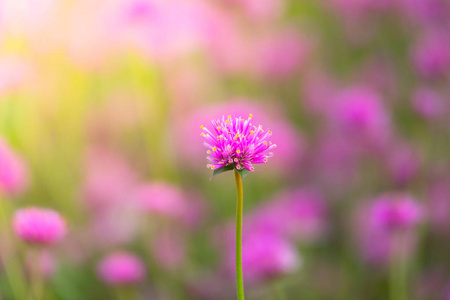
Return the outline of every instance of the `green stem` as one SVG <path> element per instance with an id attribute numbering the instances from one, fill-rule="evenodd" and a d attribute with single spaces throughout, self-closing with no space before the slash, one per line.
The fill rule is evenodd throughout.
<path id="1" fill-rule="evenodd" d="M 282 286 L 278 281 L 275 286 L 276 299 L 281 300 L 285 300 L 286 298 L 285 292 L 284 290 L 284 286 Z"/>
<path id="2" fill-rule="evenodd" d="M 138 299 L 137 296 L 136 290 L 134 286 L 120 286 L 122 287 L 117 287 L 115 290 L 115 295 L 117 300 L 129 300 Z"/>
<path id="3" fill-rule="evenodd" d="M 243 208 L 243 192 L 242 179 L 239 173 L 234 169 L 236 183 L 237 195 L 237 202 L 236 225 L 236 272 L 237 292 L 237 296 L 238 300 L 244 300 L 243 274 L 242 267 L 242 230 Z"/>
<path id="4" fill-rule="evenodd" d="M 5 276 L 10 286 L 11 291 L 10 292 L 12 297 L 18 297 L 14 299 L 25 299 L 25 294 L 26 288 L 24 284 L 24 280 L 21 271 L 21 267 L 18 256 L 19 251 L 18 247 L 16 243 L 14 243 L 14 238 L 10 228 L 11 219 L 10 218 L 11 213 L 11 209 L 6 207 L 9 200 L 4 198 L 0 194 L 0 233 L 5 239 L 11 243 L 13 254 L 6 259 L 2 249 L 0 249 L 0 260 L 4 266 L 3 272 L 5 273 Z"/>
<path id="5" fill-rule="evenodd" d="M 30 253 L 31 262 L 30 269 L 30 279 L 31 287 L 32 299 L 37 300 L 43 299 L 44 283 L 44 275 L 42 271 L 40 263 L 41 249 L 39 248 L 32 248 L 29 253 Z"/>
<path id="6" fill-rule="evenodd" d="M 395 251 L 391 252 L 390 273 L 390 300 L 406 300 L 407 298 L 406 281 L 407 283 L 407 265 L 404 250 L 404 245 L 403 236 L 399 235 L 394 241 L 394 245 Z"/>

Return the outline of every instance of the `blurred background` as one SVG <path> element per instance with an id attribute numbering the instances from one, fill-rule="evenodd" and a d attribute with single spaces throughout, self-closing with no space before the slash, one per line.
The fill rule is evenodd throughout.
<path id="1" fill-rule="evenodd" d="M 231 171 L 211 179 L 199 127 L 228 114 L 245 117 L 253 113 L 254 121 L 273 131 L 272 141 L 278 145 L 274 157 L 244 179 L 244 274 L 247 299 L 392 299 L 450 299 L 450 164 L 449 154 L 450 2 L 443 0 L 111 0 L 1 0 L 0 9 L 0 203 L 3 213 L 0 217 L 0 292 L 3 299 L 28 299 L 33 282 L 30 264 L 38 267 L 42 285 L 39 299 L 206 299 L 235 299 L 234 252 L 235 183 Z M 67 224 L 67 235 L 56 244 L 36 247 L 22 241 L 11 225 L 16 210 L 27 207 L 51 208 L 59 213 Z M 37 256 L 30 259 L 30 252 L 38 249 Z"/>

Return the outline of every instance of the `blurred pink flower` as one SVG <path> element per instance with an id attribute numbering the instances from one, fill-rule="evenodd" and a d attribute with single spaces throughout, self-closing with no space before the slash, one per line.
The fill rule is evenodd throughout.
<path id="1" fill-rule="evenodd" d="M 246 33 L 233 18 L 231 14 L 227 14 L 225 10 L 213 9 L 208 15 L 202 28 L 205 51 L 212 64 L 219 72 L 229 74 L 247 74 L 252 66 L 252 54 L 253 44 L 250 38 Z"/>
<path id="2" fill-rule="evenodd" d="M 337 84 L 333 78 L 324 70 L 320 70 L 309 71 L 304 74 L 305 78 L 302 82 L 301 91 L 302 106 L 304 106 L 309 113 L 320 115 L 325 115 L 327 111 L 330 104 L 331 100 L 337 91 Z"/>
<path id="3" fill-rule="evenodd" d="M 137 181 L 137 175 L 125 160 L 117 154 L 110 150 L 103 147 L 95 146 L 88 149 L 85 161 L 85 181 L 83 185 L 82 192 L 84 199 L 90 208 L 97 209 L 125 200 L 131 190 L 135 185 Z"/>
<path id="4" fill-rule="evenodd" d="M 28 208 L 20 209 L 15 212 L 13 220 L 13 227 L 16 235 L 28 243 L 42 245 L 51 245 L 56 243 L 63 239 L 67 232 L 65 220 L 59 215 L 59 213 L 51 209 L 46 209 L 34 207 L 30 207 Z"/>
<path id="5" fill-rule="evenodd" d="M 98 266 L 97 271 L 99 276 L 101 280 L 110 285 L 132 285 L 136 284 L 140 282 L 144 279 L 145 275 L 145 266 L 141 259 L 135 255 L 127 252 L 115 252 L 110 254 L 101 260 Z"/>
<path id="6" fill-rule="evenodd" d="M 243 236 L 242 253 L 242 261 L 245 281 L 251 284 L 256 284 L 269 279 L 291 273 L 297 270 L 300 266 L 301 260 L 295 247 L 286 240 L 279 236 L 269 232 L 259 231 L 257 232 L 247 233 Z M 230 274 L 233 274 L 235 269 L 235 255 L 234 243 L 231 243 L 228 248 L 227 257 L 227 269 Z"/>
<path id="7" fill-rule="evenodd" d="M 325 2 L 326 4 L 331 3 L 336 10 L 338 16 L 345 19 L 351 18 L 353 20 L 361 21 L 368 17 L 367 15 L 374 12 L 381 11 L 388 9 L 392 3 L 392 1 L 388 0 L 333 0 L 331 1 L 327 0 Z"/>
<path id="8" fill-rule="evenodd" d="M 123 202 L 115 204 L 97 211 L 93 215 L 92 222 L 89 227 L 89 235 L 92 235 L 92 244 L 100 245 L 103 248 L 115 246 L 131 242 L 137 235 L 140 232 L 142 221 L 138 206 L 131 201 L 123 201 Z"/>
<path id="9" fill-rule="evenodd" d="M 0 2 L 0 8 L 2 23 L 6 31 L 15 35 L 23 35 L 31 39 L 35 38 L 37 35 L 45 33 L 50 27 L 56 23 L 56 14 L 59 4 L 57 0 L 5 0 Z"/>
<path id="10" fill-rule="evenodd" d="M 306 243 L 315 241 L 319 239 L 324 235 L 327 225 L 327 209 L 325 201 L 317 191 L 310 189 L 295 189 L 283 192 L 276 196 L 269 202 L 261 206 L 247 216 L 246 219 L 248 224 L 246 227 L 250 231 L 258 231 L 271 233 L 301 241 Z"/>
<path id="11" fill-rule="evenodd" d="M 435 299 L 450 300 L 445 297 L 447 290 L 446 291 L 447 278 L 445 270 L 442 269 L 442 265 L 440 266 L 432 266 L 430 270 L 430 266 L 426 267 L 420 272 L 412 285 L 413 287 L 413 292 L 414 296 L 418 299 Z"/>
<path id="12" fill-rule="evenodd" d="M 135 201 L 142 211 L 152 214 L 164 217 L 176 219 L 181 219 L 188 210 L 189 208 L 186 196 L 177 186 L 163 182 L 152 182 L 139 185 L 131 194 L 133 201 Z"/>
<path id="13" fill-rule="evenodd" d="M 245 14 L 245 19 L 249 18 L 253 21 L 270 22 L 275 20 L 282 15 L 285 5 L 285 0 L 221 0 L 228 5 L 231 4 L 235 4 L 239 6 Z"/>
<path id="14" fill-rule="evenodd" d="M 429 120 L 433 120 L 438 118 L 445 114 L 445 102 L 443 98 L 439 93 L 439 92 L 431 88 L 425 87 L 420 87 L 414 91 L 412 99 L 412 105 L 415 111 L 422 117 Z"/>
<path id="15" fill-rule="evenodd" d="M 390 117 L 380 96 L 374 91 L 363 86 L 353 86 L 342 90 L 337 94 L 329 109 L 329 117 L 332 128 L 341 134 L 354 141 L 358 141 L 360 145 L 378 148 L 384 147 L 391 133 L 390 122 Z"/>
<path id="16" fill-rule="evenodd" d="M 169 232 L 163 233 L 157 235 L 152 239 L 151 244 L 152 252 L 158 264 L 165 268 L 170 270 L 175 271 L 185 262 L 186 257 L 184 241 L 183 241 L 181 236 L 173 232 Z"/>
<path id="17" fill-rule="evenodd" d="M 27 188 L 28 184 L 28 171 L 26 166 L 22 158 L 17 155 L 4 140 L 0 138 L 0 194 L 4 194 L 8 196 L 13 196 L 21 194 Z"/>
<path id="18" fill-rule="evenodd" d="M 39 270 L 38 270 L 43 277 L 47 279 L 52 277 L 55 272 L 57 268 L 57 263 L 54 256 L 50 252 L 46 250 L 42 250 L 41 252 L 40 250 L 38 257 L 37 256 L 38 262 L 38 266 Z M 36 260 L 35 262 L 36 256 L 31 255 L 30 251 L 28 254 L 27 252 L 27 258 L 26 262 L 29 269 L 36 268 Z"/>
<path id="19" fill-rule="evenodd" d="M 446 175 L 434 180 L 430 185 L 427 195 L 427 211 L 431 217 L 429 218 L 433 229 L 437 232 L 446 234 L 450 228 L 450 177 Z"/>
<path id="20" fill-rule="evenodd" d="M 0 96 L 4 96 L 21 88 L 27 80 L 31 78 L 33 71 L 31 64 L 23 58 L 16 56 L 3 56 L 0 60 Z"/>
<path id="21" fill-rule="evenodd" d="M 202 28 L 210 11 L 210 6 L 200 1 L 196 1 L 174 0 L 170 1 L 148 0 L 127 0 L 121 2 L 115 9 L 112 22 L 113 30 L 117 32 L 121 43 L 134 47 L 143 54 L 146 58 L 159 61 L 163 60 L 168 63 L 172 60 L 187 54 L 201 46 L 203 42 Z"/>
<path id="22" fill-rule="evenodd" d="M 90 140 L 99 145 L 99 141 L 106 143 L 116 140 L 125 133 L 142 125 L 143 121 L 150 116 L 147 113 L 145 103 L 146 100 L 144 96 L 140 96 L 129 90 L 125 91 L 115 91 L 109 95 L 107 97 L 104 102 L 91 108 L 88 115 L 87 128 Z"/>
<path id="23" fill-rule="evenodd" d="M 385 156 L 387 160 L 386 165 L 389 173 L 394 183 L 400 186 L 404 186 L 413 180 L 419 173 L 421 169 L 422 160 L 417 151 L 414 147 L 407 144 L 401 144 L 397 145 L 394 145 L 392 149 L 391 148 Z"/>
<path id="24" fill-rule="evenodd" d="M 449 39 L 447 34 L 435 31 L 427 31 L 416 42 L 416 43 L 412 49 L 413 63 L 420 75 L 427 78 L 433 78 L 441 76 L 447 73 L 450 65 L 450 56 Z"/>
<path id="25" fill-rule="evenodd" d="M 311 170 L 310 175 L 324 187 L 334 192 L 341 191 L 345 191 L 357 177 L 358 173 L 358 164 L 359 150 L 343 136 L 329 133 L 319 138 L 318 145 L 310 152 Z"/>
<path id="26" fill-rule="evenodd" d="M 390 59 L 382 56 L 380 57 L 375 57 L 370 59 L 364 63 L 360 71 L 356 74 L 356 78 L 362 77 L 361 83 L 363 82 L 369 87 L 378 92 L 388 96 L 391 101 L 395 101 L 398 97 L 399 84 L 398 71 L 395 67 L 395 63 Z"/>
<path id="27" fill-rule="evenodd" d="M 450 300 L 450 284 L 449 282 L 446 292 L 446 300 Z"/>
<path id="28" fill-rule="evenodd" d="M 269 170 L 279 172 L 286 174 L 294 172 L 304 153 L 304 141 L 303 137 L 290 123 L 286 121 L 282 114 L 277 112 L 277 107 L 268 106 L 247 100 L 241 99 L 204 108 L 191 112 L 188 116 L 183 118 L 183 124 L 176 124 L 173 129 L 176 136 L 175 140 L 178 146 L 183 148 L 183 154 L 177 158 L 186 166 L 193 169 L 198 169 L 205 160 L 204 152 L 202 142 L 202 138 L 198 133 L 198 128 L 199 124 L 205 124 L 211 120 L 211 116 L 221 115 L 225 112 L 232 115 L 239 115 L 253 113 L 255 121 L 259 120 L 263 120 L 266 127 L 271 129 L 277 135 L 273 135 L 272 142 L 277 144 L 277 155 L 271 158 L 271 164 L 261 165 L 260 170 Z"/>
<path id="29" fill-rule="evenodd" d="M 303 35 L 293 30 L 286 30 L 278 33 L 265 36 L 262 40 L 256 43 L 255 48 L 256 70 L 257 74 L 262 76 L 270 80 L 277 78 L 283 79 L 295 73 L 307 60 L 312 49 L 311 41 L 309 40 Z"/>
<path id="30" fill-rule="evenodd" d="M 389 232 L 389 233 L 394 232 L 399 230 L 412 229 L 423 220 L 424 216 L 423 208 L 417 201 L 417 200 L 406 194 L 384 194 L 375 199 L 371 207 L 369 223 L 374 228 Z"/>
<path id="31" fill-rule="evenodd" d="M 94 2 L 93 1 L 78 1 L 73 4 L 67 17 L 67 29 L 62 37 L 67 54 L 72 61 L 78 66 L 84 69 L 93 70 L 98 70 L 107 66 L 113 56 L 117 52 L 120 45 L 118 41 L 118 34 L 114 30 L 111 20 L 113 5 L 116 1 L 99 0 Z"/>
<path id="32" fill-rule="evenodd" d="M 435 0 L 397 0 L 395 1 L 402 13 L 407 16 L 413 21 L 422 25 L 426 27 L 431 27 L 434 25 L 441 26 L 448 22 L 448 17 L 450 14 L 450 7 L 449 3 L 445 1 Z"/>
<path id="33" fill-rule="evenodd" d="M 384 194 L 372 200 L 372 202 L 361 205 L 357 208 L 353 225 L 362 255 L 367 262 L 387 264 L 391 261 L 392 257 L 398 258 L 403 257 L 410 258 L 415 249 L 417 241 L 416 227 L 424 220 L 424 210 L 417 200 L 406 194 Z"/>

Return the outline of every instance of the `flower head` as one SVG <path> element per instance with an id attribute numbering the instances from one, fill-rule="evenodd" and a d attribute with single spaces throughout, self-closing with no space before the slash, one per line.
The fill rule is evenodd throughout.
<path id="1" fill-rule="evenodd" d="M 371 209 L 370 223 L 376 228 L 390 232 L 404 229 L 402 230 L 410 229 L 421 222 L 423 218 L 423 208 L 415 199 L 408 195 L 402 194 L 385 194 L 377 198 Z"/>
<path id="2" fill-rule="evenodd" d="M 137 186 L 133 193 L 133 197 L 142 211 L 155 215 L 176 219 L 182 217 L 188 209 L 187 200 L 184 194 L 177 186 L 163 182 L 153 182 L 149 183 L 145 183 Z"/>
<path id="3" fill-rule="evenodd" d="M 22 193 L 27 188 L 28 184 L 28 171 L 25 163 L 19 155 L 13 151 L 9 145 L 4 140 L 0 139 L 0 193 L 9 196 L 15 196 Z"/>
<path id="4" fill-rule="evenodd" d="M 252 123 L 253 114 L 250 114 L 247 120 L 240 118 L 234 118 L 230 115 L 226 117 L 222 117 L 222 120 L 211 120 L 214 127 L 213 133 L 202 125 L 201 127 L 203 131 L 201 134 L 205 140 L 204 144 L 208 149 L 207 151 L 209 164 L 206 166 L 211 169 L 216 170 L 225 167 L 233 167 L 239 170 L 247 170 L 253 173 L 254 169 L 253 164 L 257 164 L 266 163 L 269 157 L 273 156 L 272 150 L 277 146 L 268 140 L 272 134 L 272 130 L 263 130 L 261 125 L 257 126 Z"/>
<path id="5" fill-rule="evenodd" d="M 355 224 L 354 228 L 362 256 L 368 262 L 386 265 L 394 258 L 397 259 L 400 257 L 410 258 L 417 246 L 417 226 L 426 219 L 424 209 L 417 200 L 408 194 L 400 193 L 386 193 L 377 197 L 370 202 L 361 205 L 357 208 L 355 216 Z"/>
<path id="6" fill-rule="evenodd" d="M 251 284 L 257 284 L 269 279 L 291 273 L 297 270 L 301 265 L 301 258 L 294 246 L 290 241 L 278 235 L 268 232 L 247 232 L 243 240 L 242 251 L 243 258 L 242 263 L 245 270 L 244 277 Z M 234 243 L 230 243 L 226 257 L 227 269 L 230 274 L 234 272 L 235 264 Z"/>
<path id="7" fill-rule="evenodd" d="M 130 253 L 124 252 L 117 252 L 111 254 L 102 260 L 99 265 L 97 270 L 100 278 L 105 282 L 112 285 L 128 285 L 135 284 L 139 282 L 144 278 L 145 274 L 145 270 L 143 262 L 136 256 Z"/>
<path id="8" fill-rule="evenodd" d="M 45 209 L 33 207 L 21 209 L 15 213 L 13 221 L 13 227 L 16 234 L 18 236 L 27 242 L 34 244 L 47 245 L 55 244 L 65 236 L 66 232 L 66 224 L 63 218 L 59 214 L 59 213 L 51 209 Z"/>

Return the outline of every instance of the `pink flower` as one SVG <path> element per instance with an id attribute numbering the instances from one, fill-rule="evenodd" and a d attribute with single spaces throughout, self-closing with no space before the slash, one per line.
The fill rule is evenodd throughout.
<path id="1" fill-rule="evenodd" d="M 94 209 L 104 208 L 113 204 L 118 203 L 125 199 L 137 181 L 137 176 L 134 171 L 123 158 L 109 149 L 102 147 L 91 147 L 88 151 L 85 163 L 85 171 L 86 173 L 84 185 L 82 191 L 84 199 L 89 206 Z"/>
<path id="2" fill-rule="evenodd" d="M 248 225 L 249 231 L 255 231 L 270 232 L 304 242 L 311 242 L 320 238 L 324 233 L 326 229 L 326 220 L 327 208 L 325 202 L 319 193 L 313 190 L 304 189 L 298 189 L 285 192 L 278 195 L 271 201 L 255 210 L 246 218 Z"/>
<path id="3" fill-rule="evenodd" d="M 303 81 L 300 91 L 301 92 L 300 97 L 303 101 L 302 105 L 307 111 L 309 113 L 320 115 L 325 115 L 330 104 L 330 99 L 332 99 L 337 89 L 337 84 L 335 81 L 326 70 L 319 70 L 321 69 L 307 72 L 304 73 L 305 78 Z"/>
<path id="4" fill-rule="evenodd" d="M 272 144 L 268 139 L 272 136 L 272 131 L 268 129 L 264 130 L 261 125 L 256 126 L 252 122 L 253 115 L 251 113 L 246 121 L 240 117 L 233 117 L 230 115 L 226 118 L 222 116 L 222 120 L 212 120 L 212 132 L 202 125 L 201 128 L 204 131 L 200 134 L 204 139 L 204 145 L 208 148 L 207 152 L 208 156 L 207 158 L 210 163 L 206 167 L 215 170 L 225 167 L 232 166 L 238 170 L 245 169 L 253 173 L 254 169 L 253 164 L 259 164 L 266 163 L 273 154 L 271 151 L 276 148 L 276 144 Z"/>
<path id="5" fill-rule="evenodd" d="M 407 15 L 411 20 L 416 22 L 420 25 L 424 25 L 428 27 L 435 25 L 441 26 L 447 22 L 450 9 L 449 3 L 445 1 L 435 0 L 396 0 L 397 3 L 403 14 Z"/>
<path id="6" fill-rule="evenodd" d="M 415 111 L 422 117 L 429 120 L 437 119 L 438 118 L 445 114 L 445 109 L 444 104 L 445 102 L 442 96 L 435 89 L 425 87 L 421 87 L 414 91 L 412 99 L 412 104 Z"/>
<path id="7" fill-rule="evenodd" d="M 181 190 L 177 187 L 168 183 L 162 182 L 153 182 L 140 185 L 132 192 L 132 198 L 142 210 L 148 213 L 165 217 L 177 219 L 183 216 L 189 208 L 186 197 Z"/>
<path id="8" fill-rule="evenodd" d="M 15 232 L 18 237 L 31 244 L 50 245 L 57 243 L 66 236 L 66 224 L 63 218 L 59 214 L 59 213 L 51 209 L 45 209 L 34 207 L 30 207 L 28 208 L 20 209 L 14 214 L 13 223 L 13 227 Z"/>
<path id="9" fill-rule="evenodd" d="M 402 186 L 406 185 L 414 179 L 418 174 L 421 168 L 422 160 L 415 148 L 407 144 L 401 144 L 395 146 L 390 150 L 386 156 L 387 160 L 386 166 L 387 164 L 388 171 L 393 180 L 395 184 Z"/>
<path id="10" fill-rule="evenodd" d="M 416 44 L 412 50 L 413 62 L 417 70 L 423 77 L 430 78 L 440 77 L 441 76 L 448 72 L 448 68 L 450 65 L 450 53 L 449 46 L 450 44 L 447 35 L 439 32 L 428 32 L 421 37 L 416 43 Z"/>
<path id="11" fill-rule="evenodd" d="M 269 174 L 291 174 L 298 169 L 296 168 L 305 154 L 305 144 L 303 135 L 294 128 L 280 111 L 278 106 L 265 104 L 264 102 L 250 101 L 246 99 L 237 99 L 237 100 L 196 110 L 187 117 L 180 116 L 180 119 L 186 120 L 182 123 L 176 124 L 173 133 L 176 137 L 177 146 L 184 150 L 178 157 L 181 164 L 192 169 L 197 169 L 205 159 L 202 149 L 202 138 L 198 132 L 198 128 L 199 124 L 206 124 L 210 122 L 212 116 L 222 116 L 224 111 L 232 115 L 239 115 L 243 113 L 251 112 L 259 120 L 264 120 L 265 125 L 270 128 L 276 134 L 271 137 L 272 142 L 277 145 L 276 155 L 271 158 L 271 164 L 261 165 L 260 169 L 270 170 Z"/>
<path id="12" fill-rule="evenodd" d="M 159 234 L 155 236 L 151 243 L 151 247 L 154 255 L 159 265 L 167 269 L 174 271 L 178 269 L 185 261 L 186 257 L 184 241 L 182 239 L 179 235 L 172 232 L 167 233 Z"/>
<path id="13" fill-rule="evenodd" d="M 333 126 L 337 131 L 351 139 L 357 140 L 360 144 L 380 147 L 385 145 L 390 134 L 390 118 L 382 100 L 376 92 L 363 86 L 354 86 L 343 90 L 336 96 L 334 105 L 332 105 L 329 111 L 329 117 Z"/>
<path id="14" fill-rule="evenodd" d="M 416 227 L 424 218 L 424 212 L 422 206 L 413 198 L 406 194 L 384 194 L 374 199 L 371 203 L 363 205 L 357 208 L 355 222 L 355 230 L 361 252 L 365 260 L 375 263 L 389 263 L 392 257 L 409 257 L 414 252 L 417 240 Z"/>
<path id="15" fill-rule="evenodd" d="M 277 235 L 270 233 L 263 232 L 254 232 L 246 234 L 243 238 L 242 250 L 244 275 L 245 280 L 252 284 L 255 284 L 268 279 L 286 274 L 291 273 L 298 269 L 301 263 L 301 260 L 294 246 L 285 239 Z M 235 257 L 234 251 L 234 247 L 229 247 L 227 254 L 227 267 L 231 275 L 234 271 Z"/>
<path id="16" fill-rule="evenodd" d="M 323 137 L 320 137 L 312 158 L 311 176 L 317 178 L 321 185 L 332 190 L 335 192 L 340 191 L 341 192 L 346 190 L 357 177 L 358 173 L 358 165 L 359 149 L 347 140 L 346 136 L 326 133 Z"/>
<path id="17" fill-rule="evenodd" d="M 139 213 L 139 208 L 135 203 L 123 201 L 123 203 L 103 208 L 95 212 L 92 219 L 92 223 L 89 228 L 89 234 L 92 234 L 93 241 L 91 243 L 94 245 L 99 244 L 105 248 L 131 242 L 140 231 L 142 223 L 142 219 Z"/>
<path id="18" fill-rule="evenodd" d="M 326 3 L 330 2 L 334 7 L 342 18 L 346 19 L 351 18 L 349 19 L 359 21 L 362 20 L 367 19 L 367 15 L 371 13 L 389 8 L 390 2 L 389 0 L 333 0 L 331 1 L 326 1 Z"/>
<path id="19" fill-rule="evenodd" d="M 0 192 L 5 194 L 11 196 L 17 195 L 23 192 L 26 188 L 28 184 L 28 171 L 25 164 L 21 158 L 15 153 L 13 151 L 6 142 L 0 139 Z"/>
<path id="20" fill-rule="evenodd" d="M 113 285 L 131 285 L 136 284 L 140 282 L 144 279 L 145 275 L 145 268 L 144 264 L 141 259 L 133 254 L 125 252 L 115 252 L 105 257 L 98 265 L 97 272 L 101 280 L 108 284 Z"/>
<path id="21" fill-rule="evenodd" d="M 450 191 L 450 178 L 446 173 L 445 175 L 441 175 L 435 180 L 431 184 L 428 191 L 426 199 L 427 199 L 427 210 L 430 215 L 430 222 L 434 230 L 442 234 L 447 235 L 450 229 L 450 197 L 449 199 Z"/>
<path id="22" fill-rule="evenodd" d="M 369 221 L 374 228 L 378 228 L 382 230 L 393 231 L 406 229 L 410 229 L 417 225 L 421 221 L 423 220 L 423 208 L 419 205 L 415 199 L 408 195 L 400 194 L 384 194 L 377 198 L 371 207 L 371 213 Z"/>
<path id="23" fill-rule="evenodd" d="M 285 5 L 285 1 L 281 0 L 222 0 L 227 5 L 234 4 L 234 3 L 240 6 L 244 12 L 246 18 L 250 18 L 255 21 L 260 21 L 264 23 L 270 22 L 280 16 L 284 10 Z"/>
<path id="24" fill-rule="evenodd" d="M 190 1 L 176 0 L 172 1 L 138 0 L 127 0 L 120 2 L 113 13 L 113 27 L 122 43 L 129 44 L 142 52 L 147 58 L 159 60 L 169 61 L 179 56 L 182 56 L 194 49 L 197 49 L 202 40 L 202 27 L 208 15 L 210 9 L 208 5 L 200 1 Z"/>
<path id="25" fill-rule="evenodd" d="M 46 279 L 51 278 L 57 269 L 57 261 L 56 261 L 54 256 L 49 251 L 43 250 L 45 251 L 40 251 L 40 252 L 37 258 L 38 262 L 38 264 L 36 267 L 36 256 L 30 255 L 33 253 L 29 252 L 27 254 L 26 261 L 27 267 L 31 270 L 34 268 L 38 267 L 37 271 L 41 273 L 40 275 L 44 276 Z"/>
<path id="26" fill-rule="evenodd" d="M 291 75 L 298 70 L 301 65 L 306 62 L 308 55 L 311 51 L 310 41 L 297 32 L 293 31 L 285 31 L 272 36 L 265 37 L 260 43 L 256 45 L 256 67 L 258 74 L 261 74 L 272 81 L 275 78 L 284 78 Z"/>
<path id="27" fill-rule="evenodd" d="M 20 57 L 10 56 L 8 57 L 2 57 L 0 60 L 0 95 L 2 96 L 11 92 L 14 92 L 18 89 L 23 86 L 25 81 L 30 77 L 32 72 L 32 68 L 29 62 Z"/>

